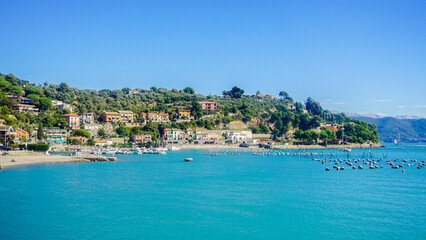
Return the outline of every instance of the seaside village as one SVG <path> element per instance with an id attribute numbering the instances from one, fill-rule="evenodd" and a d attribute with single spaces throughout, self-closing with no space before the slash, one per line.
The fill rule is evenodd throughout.
<path id="1" fill-rule="evenodd" d="M 191 129 L 184 130 L 172 128 L 165 129 L 157 136 L 152 132 L 145 132 L 142 134 L 130 134 L 129 137 L 118 137 L 115 130 L 121 126 L 129 127 L 142 127 L 151 122 L 156 123 L 170 124 L 171 122 L 169 114 L 160 112 L 144 112 L 137 116 L 133 111 L 120 110 L 113 112 L 103 112 L 102 116 L 97 116 L 93 113 L 89 112 L 79 115 L 73 112 L 72 106 L 61 101 L 53 100 L 52 104 L 61 110 L 64 109 L 71 113 L 62 115 L 67 127 L 66 129 L 54 128 L 47 128 L 43 129 L 43 137 L 37 136 L 41 133 L 36 130 L 30 133 L 18 128 L 14 128 L 7 126 L 3 120 L 0 120 L 0 140 L 3 150 L 13 144 L 38 143 L 39 142 L 48 143 L 51 147 L 61 150 L 68 149 L 73 146 L 81 146 L 86 145 L 100 147 L 117 147 L 131 144 L 141 146 L 165 146 L 177 148 L 187 145 L 200 145 L 204 144 L 227 145 L 233 145 L 242 147 L 261 146 L 266 147 L 273 143 L 273 135 L 269 134 L 253 134 L 251 130 L 243 129 L 237 123 L 234 127 L 231 122 L 226 129 L 219 130 Z M 39 110 L 32 104 L 32 100 L 24 97 L 7 96 L 20 103 L 14 106 L 14 109 L 20 111 L 37 115 Z M 193 119 L 190 109 L 178 109 L 175 122 L 188 122 Z M 218 109 L 216 102 L 210 101 L 198 101 L 202 109 L 215 111 Z M 85 129 L 91 136 L 84 136 L 84 134 L 73 134 L 80 129 Z M 331 130 L 337 132 L 337 128 L 333 126 L 324 126 Z M 340 144 L 341 139 L 335 139 L 331 144 Z"/>

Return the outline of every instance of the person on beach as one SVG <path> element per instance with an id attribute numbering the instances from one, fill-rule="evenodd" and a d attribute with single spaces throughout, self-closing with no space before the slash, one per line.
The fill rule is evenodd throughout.
<path id="1" fill-rule="evenodd" d="M 12 159 L 11 162 L 16 162 L 16 160 L 14 159 Z"/>

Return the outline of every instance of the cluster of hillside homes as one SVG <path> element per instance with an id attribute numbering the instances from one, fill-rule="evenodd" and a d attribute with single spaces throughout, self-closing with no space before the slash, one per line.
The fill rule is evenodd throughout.
<path id="1" fill-rule="evenodd" d="M 128 127 L 138 126 L 142 126 L 148 122 L 165 123 L 170 123 L 170 117 L 168 113 L 163 113 L 149 112 L 140 114 L 141 121 L 136 122 L 136 116 L 132 111 L 121 110 L 114 112 L 105 112 L 98 118 L 91 112 L 81 114 L 71 113 L 62 115 L 70 130 L 83 128 L 94 136 L 101 129 L 105 130 L 106 134 L 113 135 L 114 131 L 118 124 L 123 124 Z M 210 131 L 170 129 L 166 129 L 162 134 L 162 138 L 158 140 L 173 144 L 184 144 L 188 143 L 201 144 L 214 144 L 232 142 L 251 142 L 251 131 L 232 132 L 226 131 Z M 37 131 L 30 133 L 24 131 L 20 129 L 14 129 L 9 126 L 5 126 L 1 121 L 0 132 L 0 141 L 8 139 L 15 143 L 26 141 L 37 138 Z M 44 132 L 46 142 L 60 144 L 65 144 L 68 138 L 80 139 L 83 144 L 88 140 L 84 137 L 79 136 L 71 137 L 71 131 L 66 129 L 54 128 L 46 128 Z M 25 107 L 18 108 L 25 112 L 28 109 L 33 109 L 31 113 L 37 114 L 38 110 L 34 107 L 30 106 L 32 100 L 22 97 L 16 97 L 15 101 L 18 101 L 21 105 L 26 104 Z M 132 135 L 129 140 L 137 143 L 144 142 L 151 142 L 153 137 L 149 134 L 142 134 L 138 135 Z M 186 109 L 181 109 L 177 111 L 177 120 L 192 120 L 191 111 Z M 119 138 L 104 140 L 97 140 L 95 144 L 101 146 L 110 145 L 117 143 L 124 143 L 124 140 Z M 215 102 L 203 101 L 199 101 L 203 110 L 216 110 L 217 106 Z M 72 112 L 72 106 L 61 101 L 54 100 L 52 103 L 60 109 L 67 109 Z"/>

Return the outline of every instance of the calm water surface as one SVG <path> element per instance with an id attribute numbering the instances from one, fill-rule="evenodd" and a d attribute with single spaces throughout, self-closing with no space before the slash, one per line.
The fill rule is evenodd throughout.
<path id="1" fill-rule="evenodd" d="M 119 155 L 119 162 L 76 163 L 29 166 L 0 170 L 0 239 L 426 239 L 426 167 L 420 170 L 413 166 L 405 166 L 405 174 L 399 169 L 392 169 L 382 162 L 383 168 L 375 169 L 353 170 L 348 167 L 343 171 L 323 171 L 332 164 L 323 165 L 303 156 L 258 156 L 241 152 L 239 156 L 206 156 L 201 154 L 209 151 L 181 150 L 162 155 Z M 407 147 L 394 149 L 366 150 L 352 150 L 350 158 L 402 158 L 426 160 L 426 147 Z M 336 150 L 322 151 L 317 152 L 338 154 L 334 157 L 346 158 L 347 154 Z M 182 161 L 186 157 L 193 157 L 195 162 L 189 163 Z"/>

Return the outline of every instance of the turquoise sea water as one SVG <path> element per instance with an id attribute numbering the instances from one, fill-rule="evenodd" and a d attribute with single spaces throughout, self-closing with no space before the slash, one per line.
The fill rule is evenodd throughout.
<path id="1" fill-rule="evenodd" d="M 115 162 L 75 163 L 28 166 L 0 170 L 0 239 L 426 239 L 426 167 L 417 170 L 416 165 L 404 167 L 405 173 L 398 169 L 392 169 L 382 161 L 384 168 L 355 170 L 348 167 L 343 171 L 324 171 L 325 167 L 332 168 L 332 164 L 322 164 L 304 156 L 255 156 L 250 153 L 241 152 L 239 156 L 228 155 L 220 156 L 200 155 L 209 151 L 181 150 L 162 155 L 117 155 L 121 161 Z M 401 149 L 353 150 L 350 154 L 350 158 L 402 158 L 426 160 L 426 147 L 406 147 Z M 321 151 L 317 153 L 335 153 L 334 158 L 346 158 L 348 154 L 335 150 Z M 183 162 L 184 157 L 194 157 L 194 163 Z"/>

